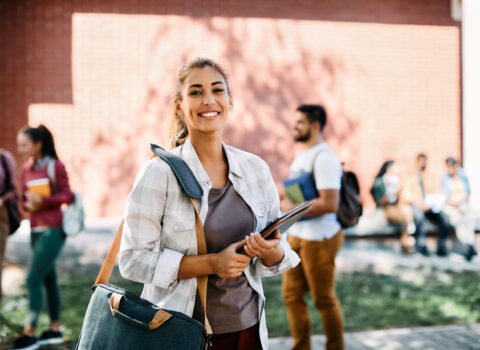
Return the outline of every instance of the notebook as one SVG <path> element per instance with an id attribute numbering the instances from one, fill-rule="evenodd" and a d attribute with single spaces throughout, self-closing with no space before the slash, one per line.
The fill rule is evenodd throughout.
<path id="1" fill-rule="evenodd" d="M 313 175 L 313 173 L 304 173 L 299 176 L 291 179 L 286 180 L 283 182 L 286 193 L 289 198 L 293 203 L 297 204 L 305 202 L 313 199 L 318 197 L 318 193 Z"/>
<path id="2" fill-rule="evenodd" d="M 50 182 L 48 178 L 38 178 L 40 179 L 31 180 L 27 181 L 26 184 L 28 191 L 34 194 L 38 195 L 42 197 L 47 197 L 51 196 L 51 189 Z"/>

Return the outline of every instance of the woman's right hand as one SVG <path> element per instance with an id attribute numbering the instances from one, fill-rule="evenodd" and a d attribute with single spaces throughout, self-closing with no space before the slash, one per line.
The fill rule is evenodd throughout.
<path id="1" fill-rule="evenodd" d="M 244 246 L 247 241 L 243 240 L 232 244 L 223 250 L 215 256 L 213 269 L 217 275 L 221 278 L 235 278 L 241 275 L 250 262 L 251 258 L 244 254 L 240 254 L 235 251 Z"/>

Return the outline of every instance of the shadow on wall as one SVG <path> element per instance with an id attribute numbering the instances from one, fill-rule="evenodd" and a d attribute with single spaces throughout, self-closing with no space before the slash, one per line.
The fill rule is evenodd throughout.
<path id="1" fill-rule="evenodd" d="M 236 121 L 229 124 L 224 137 L 227 141 L 238 147 L 259 155 L 269 163 L 275 178 L 279 182 L 288 177 L 288 167 L 294 155 L 292 133 L 294 111 L 300 103 L 318 103 L 324 105 L 327 109 L 329 121 L 326 131 L 327 141 L 336 149 L 345 149 L 351 167 L 355 167 L 356 149 L 350 141 L 358 126 L 358 120 L 345 108 L 345 84 L 350 74 L 358 74 L 358 69 L 341 57 L 331 53 L 318 50 L 307 50 L 305 45 L 297 45 L 292 48 L 292 42 L 302 43 L 301 33 L 297 31 L 286 31 L 282 24 L 273 25 L 271 31 L 263 32 L 268 39 L 268 45 L 251 36 L 252 32 L 247 26 L 240 31 L 226 32 L 218 29 L 210 23 L 209 29 L 218 36 L 226 36 L 223 55 L 229 61 L 231 79 L 235 88 L 239 90 L 243 100 L 241 108 L 234 111 Z M 258 49 L 253 56 L 243 44 L 251 39 Z M 242 81 L 239 87 L 238 78 Z"/>
<path id="2" fill-rule="evenodd" d="M 358 118 L 347 109 L 346 85 L 350 79 L 355 79 L 362 74 L 356 63 L 338 54 L 302 43 L 305 33 L 288 23 L 242 19 L 196 19 L 174 18 L 169 21 L 154 17 L 144 20 L 133 17 L 128 19 L 120 18 L 126 26 L 134 20 L 139 32 L 132 37 L 144 42 L 145 56 L 128 58 L 137 69 L 136 73 L 115 70 L 115 62 L 102 66 L 101 75 L 105 77 L 124 75 L 123 83 L 128 84 L 134 74 L 140 75 L 139 83 L 130 88 L 141 90 L 140 99 L 116 95 L 104 87 L 105 82 L 97 81 L 92 84 L 87 78 L 80 82 L 90 86 L 79 86 L 82 91 L 99 89 L 109 104 L 117 107 L 114 113 L 103 106 L 94 106 L 97 102 L 79 99 L 84 105 L 90 103 L 89 113 L 108 120 L 106 124 L 90 127 L 87 150 L 75 154 L 72 168 L 87 194 L 87 210 L 91 216 L 121 216 L 126 198 L 139 168 L 149 157 L 149 143 L 153 142 L 167 146 L 169 104 L 174 90 L 176 72 L 180 65 L 197 56 L 209 56 L 224 65 L 229 75 L 234 101 L 234 110 L 224 135 L 225 142 L 258 155 L 269 163 L 277 183 L 288 177 L 288 167 L 294 155 L 294 144 L 291 131 L 295 108 L 302 103 L 319 103 L 325 106 L 329 115 L 329 123 L 326 130 L 327 140 L 353 170 L 357 164 L 358 148 L 354 143 L 354 136 L 359 126 Z M 175 29 L 186 24 L 196 36 L 209 38 L 208 43 L 200 42 Z M 153 29 L 145 38 L 139 34 L 146 27 Z M 102 23 L 103 17 L 97 15 L 93 20 Z M 123 41 L 121 45 L 139 45 Z M 85 107 L 75 105 L 74 109 L 80 110 Z M 257 36 L 260 29 L 265 37 Z M 86 55 L 83 51 L 73 54 Z M 89 72 L 94 77 L 100 74 Z"/>

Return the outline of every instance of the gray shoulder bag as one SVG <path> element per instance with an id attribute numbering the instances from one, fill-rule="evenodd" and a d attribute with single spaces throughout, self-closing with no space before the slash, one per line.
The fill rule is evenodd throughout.
<path id="1" fill-rule="evenodd" d="M 123 226 L 123 220 L 93 286 L 93 293 L 88 306 L 84 320 L 80 337 L 76 348 L 82 350 L 92 349 L 113 350 L 132 349 L 199 350 L 210 349 L 211 345 L 210 340 L 211 328 L 206 317 L 206 301 L 207 277 L 197 277 L 198 289 L 205 316 L 205 327 L 198 321 L 186 315 L 176 311 L 166 310 L 123 289 L 108 283 L 115 264 L 117 254 L 119 250 Z M 170 153 L 155 145 L 151 145 L 152 150 L 156 156 L 160 157 L 170 166 L 182 188 L 191 200 L 195 210 L 197 245 L 199 255 L 207 253 L 203 226 L 194 203 L 194 199 L 202 199 L 203 191 L 187 164 L 181 158 Z"/>

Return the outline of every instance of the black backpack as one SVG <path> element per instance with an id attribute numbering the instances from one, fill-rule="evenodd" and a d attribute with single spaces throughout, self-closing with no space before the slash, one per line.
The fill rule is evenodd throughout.
<path id="1" fill-rule="evenodd" d="M 357 224 L 363 212 L 363 208 L 359 196 L 360 191 L 359 184 L 357 177 L 352 171 L 344 171 L 341 178 L 340 201 L 337 213 L 337 218 L 343 229 L 344 228 L 348 228 Z"/>

